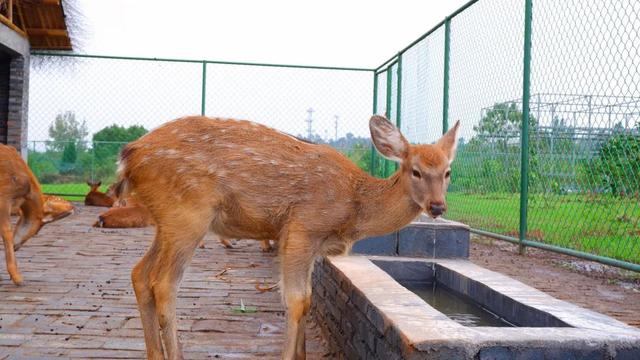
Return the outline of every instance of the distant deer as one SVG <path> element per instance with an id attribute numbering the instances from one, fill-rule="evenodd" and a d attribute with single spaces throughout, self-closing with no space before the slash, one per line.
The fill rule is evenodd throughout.
<path id="1" fill-rule="evenodd" d="M 109 190 L 105 193 L 99 191 L 99 187 L 102 185 L 100 181 L 97 182 L 87 181 L 87 183 L 90 187 L 90 191 L 85 197 L 84 201 L 85 205 L 89 206 L 112 207 L 115 201 L 115 197 L 109 196 Z"/>
<path id="2" fill-rule="evenodd" d="M 67 201 L 61 198 L 53 196 L 43 197 L 39 183 L 25 162 L 14 148 L 0 144 L 0 235 L 3 239 L 7 269 L 12 280 L 17 285 L 22 285 L 22 277 L 18 270 L 15 253 L 24 243 L 38 232 L 44 224 L 58 220 L 73 213 L 73 206 Z M 12 232 L 11 225 L 11 216 L 12 208 L 16 209 L 19 218 L 15 227 Z"/>
<path id="3" fill-rule="evenodd" d="M 98 221 L 92 225 L 95 227 L 108 228 L 139 228 L 149 226 L 153 224 L 150 214 L 146 207 L 130 197 L 125 200 L 118 201 L 109 209 L 98 216 Z"/>
<path id="4" fill-rule="evenodd" d="M 195 117 L 182 118 L 168 123 L 126 146 L 120 154 L 118 192 L 134 191 L 138 199 L 149 209 L 157 229 L 154 242 L 132 271 L 132 280 L 142 320 L 148 359 L 160 359 L 164 356 L 162 342 L 168 359 L 182 358 L 176 319 L 176 298 L 179 284 L 199 242 L 210 229 L 219 236 L 229 238 L 278 239 L 283 300 L 286 307 L 286 337 L 282 357 L 286 359 L 305 358 L 305 323 L 310 304 L 312 267 L 315 259 L 320 256 L 344 254 L 356 240 L 390 233 L 409 223 L 423 210 L 436 217 L 446 212 L 445 193 L 450 179 L 450 166 L 455 154 L 458 123 L 434 145 L 410 145 L 398 129 L 384 117 L 374 115 L 370 120 L 371 137 L 375 146 L 383 156 L 399 163 L 399 170 L 388 179 L 377 179 L 367 174 L 339 152 L 329 146 L 306 143 L 286 134 L 252 122 Z"/>

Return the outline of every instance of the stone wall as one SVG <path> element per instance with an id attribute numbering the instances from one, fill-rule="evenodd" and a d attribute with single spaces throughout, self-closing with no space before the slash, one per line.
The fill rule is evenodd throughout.
<path id="1" fill-rule="evenodd" d="M 340 359 L 403 359 L 410 358 L 411 350 L 410 346 L 404 343 L 394 327 L 386 325 L 382 316 L 374 307 L 368 306 L 364 295 L 352 286 L 352 283 L 333 267 L 329 261 L 323 259 L 316 264 L 312 277 L 313 287 L 311 312 L 334 354 Z"/>
<path id="2" fill-rule="evenodd" d="M 8 116 L 9 94 L 9 72 L 11 59 L 8 57 L 0 57 L 0 143 L 5 144 L 7 143 L 7 124 Z"/>
<path id="3" fill-rule="evenodd" d="M 21 152 L 23 156 L 26 156 L 27 149 L 28 111 L 28 95 L 29 73 L 29 57 L 17 56 L 11 59 L 9 69 L 9 91 L 7 119 L 7 131 L 6 144 L 13 146 Z"/>

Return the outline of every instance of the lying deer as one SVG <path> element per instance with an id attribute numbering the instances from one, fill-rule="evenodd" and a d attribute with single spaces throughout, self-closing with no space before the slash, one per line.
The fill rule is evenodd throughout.
<path id="1" fill-rule="evenodd" d="M 13 282 L 17 285 L 22 285 L 22 277 L 18 270 L 15 253 L 22 245 L 39 231 L 43 225 L 63 218 L 73 213 L 73 206 L 67 201 L 61 198 L 53 196 L 43 197 L 38 181 L 16 150 L 11 147 L 0 144 L 0 235 L 3 239 L 7 269 Z M 11 228 L 11 216 L 12 208 L 16 208 L 19 218 L 13 232 Z"/>
<path id="2" fill-rule="evenodd" d="M 109 190 L 105 193 L 99 191 L 99 187 L 101 186 L 101 181 L 95 182 L 87 181 L 87 185 L 90 185 L 90 190 L 85 197 L 84 201 L 85 205 L 89 206 L 112 207 L 116 199 L 112 196 L 109 196 Z"/>
<path id="3" fill-rule="evenodd" d="M 153 224 L 149 212 L 144 205 L 137 202 L 132 198 L 130 197 L 126 200 L 122 201 L 118 201 L 109 209 L 98 216 L 98 221 L 92 225 L 95 227 L 108 228 L 137 228 L 149 226 Z"/>
<path id="4" fill-rule="evenodd" d="M 277 239 L 279 244 L 283 301 L 286 307 L 286 326 L 283 359 L 305 358 L 305 323 L 310 305 L 312 267 L 317 256 L 344 254 L 356 240 L 397 231 L 425 210 L 434 218 L 446 212 L 445 193 L 450 179 L 450 166 L 455 154 L 458 123 L 434 145 L 410 145 L 398 129 L 384 117 L 374 116 L 369 120 L 373 144 L 383 156 L 399 163 L 399 170 L 388 179 L 377 179 L 367 174 L 339 152 L 328 146 L 305 143 L 291 136 L 252 122 L 194 117 L 183 118 L 168 123 L 126 146 L 120 154 L 118 192 L 135 191 L 137 197 L 149 210 L 156 223 L 157 230 L 154 242 L 132 271 L 132 280 L 142 320 L 148 359 L 163 359 L 163 341 L 168 359 L 182 358 L 176 319 L 176 298 L 179 284 L 199 242 L 210 229 L 219 236 L 228 238 Z"/>

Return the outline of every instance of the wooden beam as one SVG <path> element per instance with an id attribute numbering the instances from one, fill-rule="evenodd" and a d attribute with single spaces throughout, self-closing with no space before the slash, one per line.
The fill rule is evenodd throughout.
<path id="1" fill-rule="evenodd" d="M 0 22 L 16 32 L 20 35 L 26 38 L 27 38 L 27 34 L 21 29 L 18 27 L 12 22 L 4 16 L 0 14 Z"/>
<path id="2" fill-rule="evenodd" d="M 60 0 L 40 0 L 40 3 L 43 5 L 47 5 L 60 6 Z"/>
<path id="3" fill-rule="evenodd" d="M 66 30 L 62 29 L 55 29 L 33 28 L 27 28 L 26 31 L 29 36 L 52 36 L 57 37 L 62 36 L 67 37 L 68 35 Z"/>

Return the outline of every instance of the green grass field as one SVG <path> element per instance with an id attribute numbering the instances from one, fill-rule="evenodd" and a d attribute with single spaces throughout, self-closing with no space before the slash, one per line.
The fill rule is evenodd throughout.
<path id="1" fill-rule="evenodd" d="M 637 263 L 640 263 L 640 205 L 637 199 L 629 198 L 619 198 L 606 195 L 591 196 L 583 195 L 561 195 L 545 194 L 544 196 L 532 195 L 529 200 L 528 221 L 528 239 Z M 448 207 L 447 218 L 465 223 L 477 229 L 518 237 L 519 219 L 519 196 L 515 194 L 492 193 L 488 194 L 469 194 L 452 192 L 447 195 Z M 90 189 L 85 183 L 72 183 L 70 184 L 42 184 L 43 192 L 62 194 L 86 194 Z M 71 201 L 82 201 L 85 196 L 63 196 Z M 107 185 L 102 184 L 101 191 L 106 191 Z"/>
<path id="2" fill-rule="evenodd" d="M 529 200 L 528 221 L 528 239 L 628 261 L 640 264 L 640 205 L 637 199 L 629 198 L 619 198 L 606 195 L 591 196 L 585 195 L 559 195 L 545 194 L 544 196 L 532 195 Z M 466 223 L 475 228 L 511 236 L 518 237 L 519 219 L 519 196 L 515 194 L 476 194 L 450 193 L 447 195 L 448 207 L 447 218 Z"/>
<path id="3" fill-rule="evenodd" d="M 63 194 L 62 197 L 72 201 L 84 201 L 84 195 L 74 196 L 70 196 L 70 194 L 87 194 L 90 190 L 89 186 L 85 183 L 70 183 L 66 184 L 41 184 L 42 189 L 43 193 L 52 194 Z M 108 184 L 102 184 L 99 191 L 106 191 L 108 187 Z"/>

